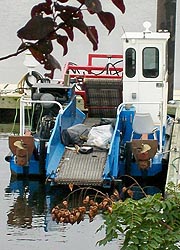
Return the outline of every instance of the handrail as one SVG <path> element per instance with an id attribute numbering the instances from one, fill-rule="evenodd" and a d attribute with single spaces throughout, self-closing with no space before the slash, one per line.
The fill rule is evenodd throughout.
<path id="1" fill-rule="evenodd" d="M 20 100 L 20 135 L 24 135 L 25 127 L 25 107 L 32 103 L 37 103 L 44 104 L 48 103 L 53 104 L 51 103 L 58 105 L 59 107 L 59 113 L 63 113 L 63 108 L 61 104 L 59 102 L 55 101 L 47 101 L 37 100 L 33 100 L 30 98 L 25 98 L 23 95 Z"/>
<path id="2" fill-rule="evenodd" d="M 93 65 L 92 62 L 94 58 L 103 59 L 107 59 L 105 58 L 110 59 L 114 58 L 117 59 L 123 59 L 123 55 L 119 54 L 120 55 L 116 54 L 92 54 L 94 53 L 90 54 L 92 53 L 88 54 L 88 64 L 89 66 Z"/>
<path id="3" fill-rule="evenodd" d="M 121 67 L 115 65 L 118 63 L 122 63 L 123 59 L 123 55 L 111 54 L 88 54 L 88 61 L 87 65 L 77 65 L 71 62 L 67 62 L 63 70 L 63 76 L 68 73 L 69 74 L 71 78 L 101 78 L 121 79 L 123 74 L 123 69 L 122 65 L 120 65 Z M 108 59 L 108 62 L 103 65 L 99 63 L 98 62 L 98 66 L 93 65 L 93 59 Z M 118 59 L 120 60 L 114 63 L 111 62 L 111 59 Z"/>
<path id="4" fill-rule="evenodd" d="M 124 107 L 127 105 L 146 104 L 159 104 L 160 108 L 159 107 L 160 111 L 159 113 L 160 115 L 159 114 L 160 119 L 159 117 L 160 123 L 160 130 L 159 145 L 160 143 L 159 151 L 162 152 L 163 138 L 163 102 L 161 101 L 159 102 L 124 102 L 119 105 L 117 109 L 117 115 L 119 115 L 123 108 Z"/>

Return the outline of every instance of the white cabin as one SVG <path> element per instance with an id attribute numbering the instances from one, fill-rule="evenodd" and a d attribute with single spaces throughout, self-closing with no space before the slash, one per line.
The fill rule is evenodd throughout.
<path id="1" fill-rule="evenodd" d="M 145 29 L 143 32 L 125 32 L 122 37 L 123 41 L 123 53 L 124 63 L 123 67 L 124 71 L 123 78 L 123 102 L 128 103 L 126 102 L 134 103 L 138 112 L 150 112 L 155 124 L 160 124 L 160 119 L 162 119 L 164 124 L 166 123 L 167 107 L 168 81 L 167 83 L 167 42 L 170 36 L 170 33 L 165 31 L 161 32 L 154 32 L 150 31 L 151 24 L 149 22 L 145 22 L 143 25 Z"/>

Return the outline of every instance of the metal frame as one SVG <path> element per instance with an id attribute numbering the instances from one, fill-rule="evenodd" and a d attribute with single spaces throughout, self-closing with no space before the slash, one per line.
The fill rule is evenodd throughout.
<path id="1" fill-rule="evenodd" d="M 55 101 L 47 101 L 33 100 L 30 98 L 25 98 L 23 95 L 20 100 L 20 135 L 24 135 L 25 127 L 25 107 L 26 107 L 33 103 L 38 103 L 42 104 L 49 103 L 53 103 L 59 106 L 59 113 L 62 113 L 63 112 L 63 108 L 61 104 L 59 102 Z"/>

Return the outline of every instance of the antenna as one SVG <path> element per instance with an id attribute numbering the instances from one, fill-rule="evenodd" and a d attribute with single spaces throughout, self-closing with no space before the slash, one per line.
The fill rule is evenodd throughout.
<path id="1" fill-rule="evenodd" d="M 122 29 L 126 39 L 126 43 L 130 42 L 129 41 L 126 35 L 126 33 L 124 27 L 122 25 Z"/>

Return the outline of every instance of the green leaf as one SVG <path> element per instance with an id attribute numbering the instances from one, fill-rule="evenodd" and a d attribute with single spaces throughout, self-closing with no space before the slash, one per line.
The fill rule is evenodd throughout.
<path id="1" fill-rule="evenodd" d="M 162 199 L 161 194 L 157 194 L 152 196 L 148 196 L 140 200 L 136 201 L 132 199 L 127 199 L 123 202 L 118 202 L 113 205 L 113 211 L 111 216 L 107 216 L 106 222 L 112 225 L 106 224 L 106 228 L 108 228 L 107 240 L 110 240 L 110 234 L 113 234 L 118 237 L 118 234 L 114 234 L 118 232 L 124 233 L 125 237 L 123 244 L 122 250 L 134 249 L 145 250 L 143 249 L 150 250 L 156 249 L 160 250 L 179 249 L 174 245 L 180 241 L 180 197 L 174 190 L 166 199 Z"/>

